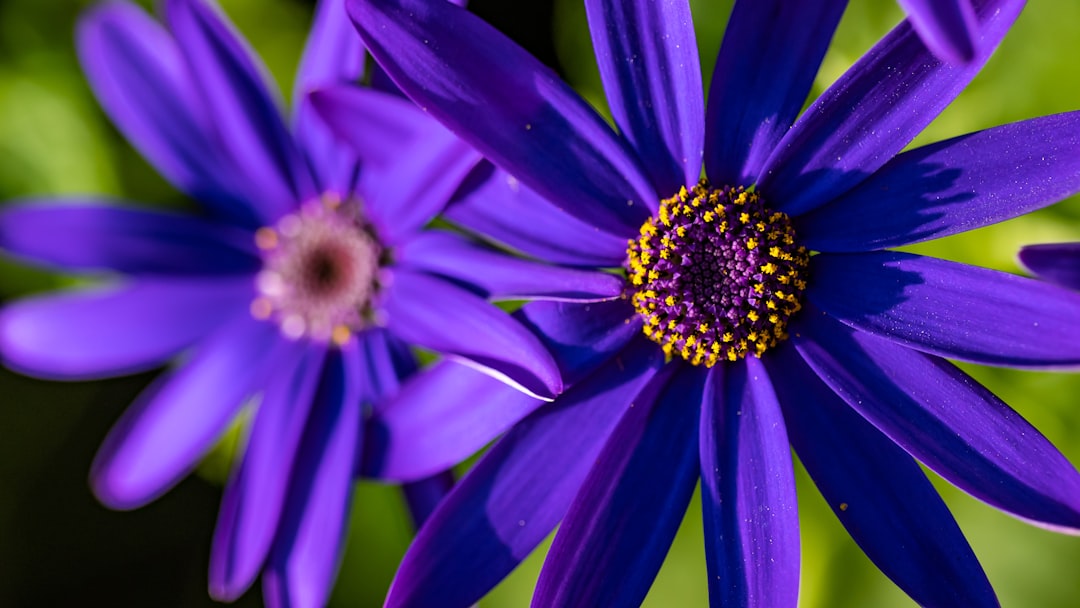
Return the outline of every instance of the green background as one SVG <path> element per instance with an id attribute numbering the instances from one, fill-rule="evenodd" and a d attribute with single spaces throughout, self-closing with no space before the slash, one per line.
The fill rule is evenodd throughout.
<path id="1" fill-rule="evenodd" d="M 111 512 L 96 503 L 85 481 L 93 454 L 110 425 L 154 374 L 90 383 L 53 384 L 0 373 L 0 605 L 194 606 L 211 604 L 205 590 L 210 537 L 227 465 L 223 450 L 210 458 L 197 474 L 148 507 L 129 513 Z M 0 4 L 0 200 L 64 194 L 102 194 L 173 207 L 191 205 L 127 145 L 98 108 L 82 78 L 71 41 L 76 15 L 92 3 L 68 0 L 6 0 Z M 1080 37 L 1076 36 L 1080 5 L 1072 0 L 1032 1 L 985 70 L 915 143 L 925 143 L 1007 122 L 1080 108 Z M 934 478 L 978 555 L 1004 606 L 1076 606 L 1080 597 L 1080 539 L 1044 531 L 997 512 Z M 799 489 L 803 561 L 801 606 L 906 606 L 912 604 L 859 552 L 800 469 Z M 378 606 L 412 532 L 395 489 L 361 482 L 356 498 L 348 550 L 332 601 L 333 606 Z M 491 0 L 472 4 L 474 10 L 529 47 L 604 111 L 602 96 L 579 0 L 507 3 Z M 1017 372 L 965 366 L 1025 416 L 1075 463 L 1080 463 L 1080 375 Z M 1016 272 L 1015 254 L 1021 244 L 1080 239 L 1080 202 L 1074 199 L 1014 221 L 915 247 L 920 252 Z M 222 6 L 259 52 L 282 89 L 289 90 L 313 6 L 301 0 L 222 0 Z M 696 497 L 645 605 L 658 607 L 707 605 L 699 502 Z M 814 97 L 902 17 L 892 0 L 853 0 L 815 84 Z M 731 2 L 695 0 L 693 4 L 703 68 L 708 79 Z M 4 300 L 69 284 L 72 280 L 0 260 L 0 295 Z M 526 606 L 544 554 L 538 550 L 480 606 Z M 257 587 L 240 601 L 241 606 L 260 604 Z"/>

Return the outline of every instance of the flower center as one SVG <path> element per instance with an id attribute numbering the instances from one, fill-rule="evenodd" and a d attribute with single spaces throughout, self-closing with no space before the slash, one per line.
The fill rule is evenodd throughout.
<path id="1" fill-rule="evenodd" d="M 662 200 L 658 214 L 641 225 L 640 237 L 629 242 L 627 268 L 632 291 L 631 303 L 644 320 L 644 333 L 671 357 L 675 352 L 694 365 L 711 367 L 721 360 L 736 361 L 751 353 L 758 356 L 787 337 L 785 329 L 789 318 L 800 309 L 809 257 L 806 249 L 798 245 L 788 215 L 767 209 L 755 192 L 726 186 L 712 190 L 704 179 L 689 192 L 684 186 L 675 196 Z"/>
<path id="2" fill-rule="evenodd" d="M 312 339 L 344 345 L 354 332 L 370 324 L 372 298 L 379 288 L 378 271 L 383 249 L 364 220 L 359 205 L 352 201 L 342 202 L 335 196 L 325 195 L 322 199 L 305 204 L 296 212 L 283 217 L 274 227 L 263 227 L 256 231 L 256 243 L 263 256 L 263 268 L 256 280 L 258 294 L 251 307 L 253 317 L 278 321 L 284 334 L 294 339 L 306 336 Z"/>

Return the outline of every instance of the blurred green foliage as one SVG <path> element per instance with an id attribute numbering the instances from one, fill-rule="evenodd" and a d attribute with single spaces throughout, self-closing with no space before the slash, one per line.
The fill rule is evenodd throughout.
<path id="1" fill-rule="evenodd" d="M 224 461 L 212 460 L 193 478 L 140 513 L 111 513 L 95 503 L 84 480 L 93 453 L 108 427 L 151 376 L 56 386 L 3 373 L 0 388 L 6 395 L 0 418 L 0 605 L 49 605 L 105 603 L 109 605 L 206 605 L 205 570 Z M 0 6 L 0 197 L 5 200 L 64 194 L 101 194 L 179 208 L 190 204 L 155 172 L 104 118 L 81 76 L 71 37 L 78 12 L 92 4 L 85 0 L 5 0 Z M 1011 121 L 1080 108 L 1080 38 L 1075 35 L 1080 5 L 1072 0 L 1046 0 L 1031 3 L 986 69 L 917 141 L 917 145 Z M 1074 606 L 1080 596 L 1080 539 L 1047 532 L 1005 516 L 935 479 L 983 564 L 1004 606 Z M 908 606 L 912 604 L 860 553 L 801 470 L 799 476 L 803 550 L 802 607 Z M 378 606 L 412 531 L 396 490 L 366 481 L 359 486 L 346 556 L 332 606 Z M 975 376 L 1020 411 L 1075 463 L 1080 463 L 1080 375 L 1016 372 L 965 366 Z M 911 248 L 920 252 L 1016 272 L 1016 249 L 1027 243 L 1080 239 L 1080 203 L 1073 199 L 1021 219 Z M 311 2 L 296 0 L 221 0 L 222 6 L 261 55 L 282 91 L 289 90 L 311 15 Z M 532 28 L 527 44 L 556 46 L 559 70 L 602 112 L 606 112 L 580 0 L 553 1 L 554 29 L 517 22 L 517 32 Z M 700 505 L 696 497 L 646 605 L 657 607 L 707 605 Z M 815 97 L 902 17 L 894 0 L 853 0 L 815 84 Z M 732 2 L 692 0 L 703 70 L 708 80 Z M 9 298 L 63 285 L 69 280 L 3 260 L 0 264 L 0 297 Z M 481 605 L 489 607 L 526 605 L 545 552 L 537 551 Z M 482 15 L 497 3 L 473 2 Z M 257 590 L 240 603 L 258 603 Z M 511 30 L 515 24 L 505 20 L 497 25 Z"/>

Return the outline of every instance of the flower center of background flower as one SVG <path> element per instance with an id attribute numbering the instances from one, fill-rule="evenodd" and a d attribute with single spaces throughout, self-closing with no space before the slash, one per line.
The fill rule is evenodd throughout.
<path id="1" fill-rule="evenodd" d="M 805 248 L 798 245 L 788 215 L 765 208 L 757 194 L 739 187 L 710 188 L 705 179 L 691 190 L 683 188 L 675 196 L 662 200 L 658 213 L 642 225 L 639 239 L 629 241 L 627 269 L 632 292 L 631 303 L 644 320 L 644 333 L 670 356 L 677 354 L 693 364 L 711 367 L 721 360 L 735 361 L 751 353 L 758 356 L 787 337 L 785 329 L 790 316 L 800 309 L 809 257 Z"/>
<path id="2" fill-rule="evenodd" d="M 263 255 L 264 265 L 256 280 L 258 294 L 251 307 L 253 317 L 278 321 L 284 334 L 292 338 L 306 337 L 343 345 L 354 332 L 370 324 L 371 300 L 378 289 L 378 269 L 383 250 L 364 220 L 359 205 L 353 201 L 342 202 L 337 197 L 326 195 L 322 199 L 305 204 L 297 212 L 284 216 L 274 227 L 263 227 L 256 231 L 256 243 Z"/>

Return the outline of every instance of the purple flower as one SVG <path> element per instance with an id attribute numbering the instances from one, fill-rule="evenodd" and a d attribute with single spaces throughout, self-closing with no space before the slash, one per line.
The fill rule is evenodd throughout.
<path id="1" fill-rule="evenodd" d="M 0 245 L 17 256 L 71 272 L 108 272 L 104 285 L 17 301 L 0 313 L 0 336 L 5 364 L 29 374 L 52 379 L 93 379 L 151 369 L 183 358 L 148 390 L 114 428 L 93 465 L 92 487 L 111 508 L 136 508 L 159 496 L 186 475 L 243 410 L 248 413 L 243 454 L 226 489 L 213 545 L 209 588 L 216 599 L 236 599 L 262 571 L 266 599 L 273 605 L 323 605 L 333 584 L 349 511 L 353 478 L 382 458 L 368 421 L 417 365 L 408 345 L 419 345 L 488 372 L 546 399 L 563 389 L 555 361 L 531 332 L 487 300 L 485 296 L 547 297 L 584 300 L 612 297 L 622 286 L 613 275 L 512 261 L 451 233 L 423 228 L 461 188 L 465 196 L 483 184 L 484 165 L 477 153 L 398 95 L 356 87 L 342 94 L 362 121 L 364 141 L 351 148 L 336 140 L 314 114 L 305 94 L 320 85 L 355 82 L 363 69 L 363 50 L 340 2 L 322 2 L 297 78 L 297 110 L 287 124 L 256 57 L 215 8 L 202 0 L 170 0 L 165 3 L 167 30 L 131 3 L 109 2 L 87 13 L 78 27 L 78 49 L 92 87 L 115 124 L 171 182 L 201 203 L 200 214 L 155 211 L 96 198 L 31 202 L 9 206 L 0 213 Z M 444 487 L 439 476 L 408 488 L 419 516 Z"/>
<path id="2" fill-rule="evenodd" d="M 1022 248 L 1019 254 L 1019 261 L 1036 276 L 1047 281 L 1075 290 L 1080 290 L 1080 243 L 1060 243 L 1050 244 L 1029 245 Z"/>
<path id="3" fill-rule="evenodd" d="M 946 61 L 960 65 L 976 59 L 977 23 L 975 12 L 970 0 L 897 0 L 902 8 L 909 13 L 911 25 L 934 54 Z"/>
<path id="4" fill-rule="evenodd" d="M 714 605 L 795 606 L 799 581 L 799 540 L 790 443 L 839 519 L 877 567 L 921 605 L 995 605 L 994 592 L 958 526 L 917 462 L 986 503 L 1041 526 L 1080 531 L 1080 474 L 1036 429 L 944 358 L 1025 369 L 1080 364 L 1080 296 L 1018 276 L 887 249 L 951 234 L 1011 218 L 1080 191 L 1080 112 L 1034 119 L 900 152 L 975 77 L 1024 4 L 1013 0 L 977 1 L 976 59 L 961 68 L 932 56 L 908 23 L 902 23 L 799 115 L 845 2 L 736 2 L 705 106 L 690 10 L 685 1 L 585 2 L 594 44 L 617 133 L 553 73 L 482 21 L 447 3 L 418 0 L 348 0 L 348 8 L 372 55 L 406 94 L 513 177 L 488 184 L 493 191 L 527 185 L 513 204 L 466 201 L 448 207 L 447 216 L 524 252 L 556 263 L 626 268 L 625 297 L 597 303 L 531 303 L 516 313 L 548 342 L 570 388 L 551 404 L 531 403 L 490 382 L 448 369 L 413 377 L 386 410 L 426 414 L 382 418 L 387 437 L 425 437 L 423 454 L 390 447 L 380 473 L 405 481 L 438 470 L 508 429 L 433 513 L 402 562 L 388 606 L 465 606 L 483 596 L 562 521 L 540 576 L 533 605 L 637 605 L 644 598 L 700 478 L 710 593 Z M 419 399 L 430 394 L 452 395 L 439 403 Z"/>

